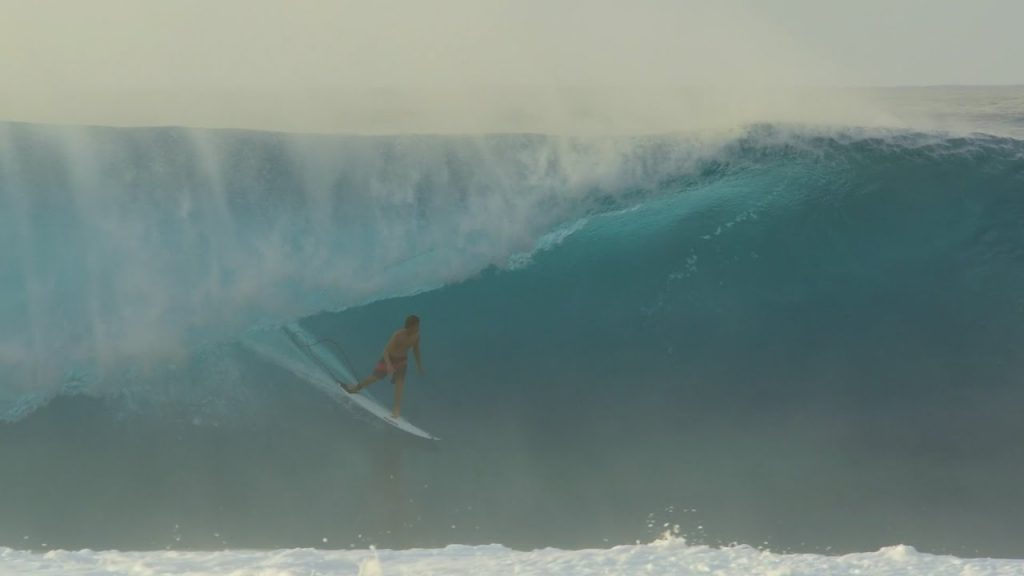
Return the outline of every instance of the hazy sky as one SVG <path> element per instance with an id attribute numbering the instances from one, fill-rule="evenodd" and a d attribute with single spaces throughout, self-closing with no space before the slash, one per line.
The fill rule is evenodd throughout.
<path id="1" fill-rule="evenodd" d="M 800 114 L 835 114 L 812 101 L 797 105 L 780 91 L 786 86 L 1024 83 L 1023 0 L 640 0 L 616 2 L 573 0 L 404 0 L 353 1 L 285 0 L 0 0 L 0 120 L 115 125 L 161 124 L 317 131 L 457 131 L 592 127 L 649 129 Z M 677 91 L 696 86 L 712 89 L 699 95 Z"/>
<path id="2" fill-rule="evenodd" d="M 744 4 L 783 28 L 797 42 L 844 69 L 853 83 L 875 85 L 1024 84 L 1024 34 L 1021 30 L 1024 22 L 1024 0 L 746 0 Z"/>

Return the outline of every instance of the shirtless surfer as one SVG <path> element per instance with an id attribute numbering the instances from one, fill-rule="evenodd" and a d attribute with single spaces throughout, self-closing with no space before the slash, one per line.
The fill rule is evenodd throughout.
<path id="1" fill-rule="evenodd" d="M 395 386 L 395 402 L 392 414 L 393 418 L 398 418 L 400 413 L 400 406 L 407 366 L 409 348 L 412 348 L 417 363 L 418 373 L 422 376 L 424 372 L 422 366 L 419 347 L 420 337 L 419 333 L 420 321 L 416 315 L 409 315 L 405 321 L 404 328 L 397 330 L 390 339 L 384 349 L 383 355 L 376 366 L 373 373 L 355 386 L 342 385 L 345 390 L 351 394 L 357 393 L 369 385 L 390 375 Z"/>

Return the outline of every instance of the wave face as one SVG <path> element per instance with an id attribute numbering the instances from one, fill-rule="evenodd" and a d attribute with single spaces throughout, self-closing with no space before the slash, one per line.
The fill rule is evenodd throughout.
<path id="1" fill-rule="evenodd" d="M 1 488 L 9 503 L 0 519 L 0 545 L 117 548 L 277 547 L 331 545 L 410 547 L 501 542 L 512 547 L 597 546 L 649 538 L 673 525 L 695 542 L 764 544 L 789 550 L 868 550 L 898 542 L 933 551 L 1008 557 L 1024 555 L 1019 517 L 1024 468 L 1021 374 L 1024 368 L 1024 144 L 1014 139 L 760 127 L 715 142 L 679 137 L 568 140 L 541 136 L 346 138 L 176 130 L 60 129 L 8 124 L 0 130 L 1 219 L 0 336 L 4 422 L 0 427 Z M 410 377 L 402 413 L 445 440 L 432 447 L 381 426 L 237 344 L 300 316 L 307 330 L 341 344 L 361 374 L 370 369 L 387 337 L 410 312 L 422 316 L 426 378 Z M 389 384 L 378 383 L 373 392 L 387 402 Z"/>

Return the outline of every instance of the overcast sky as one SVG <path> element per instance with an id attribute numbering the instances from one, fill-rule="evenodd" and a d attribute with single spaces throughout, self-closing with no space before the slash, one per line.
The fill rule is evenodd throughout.
<path id="1" fill-rule="evenodd" d="M 115 125 L 161 124 L 331 131 L 450 130 L 500 129 L 518 125 L 542 128 L 569 117 L 575 126 L 588 119 L 628 118 L 635 125 L 661 125 L 678 120 L 681 99 L 658 87 L 702 86 L 715 88 L 715 97 L 684 101 L 690 116 L 746 119 L 773 107 L 771 87 L 822 85 L 1024 84 L 1024 0 L 639 0 L 616 2 L 573 0 L 380 0 L 376 1 L 268 0 L 0 0 L 0 120 Z"/>

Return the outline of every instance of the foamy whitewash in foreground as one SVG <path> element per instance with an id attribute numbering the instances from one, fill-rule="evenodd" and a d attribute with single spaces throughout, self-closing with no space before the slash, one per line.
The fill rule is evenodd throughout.
<path id="1" fill-rule="evenodd" d="M 195 576 L 231 574 L 272 574 L 276 576 L 338 574 L 366 576 L 441 574 L 448 576 L 475 576 L 483 574 L 558 575 L 570 576 L 664 574 L 680 575 L 713 574 L 720 576 L 844 576 L 848 575 L 953 576 L 1024 576 L 1024 560 L 969 559 L 920 553 L 910 546 L 891 546 L 875 552 L 834 556 L 810 554 L 778 554 L 744 546 L 721 548 L 687 545 L 684 540 L 676 539 L 649 544 L 574 551 L 553 549 L 519 552 L 498 545 L 482 546 L 448 546 L 442 549 L 328 551 L 309 549 L 266 551 L 229 550 L 214 552 L 180 552 L 54 551 L 43 554 L 0 548 L 0 574 L 74 575 L 79 576 L 189 574 Z"/>

